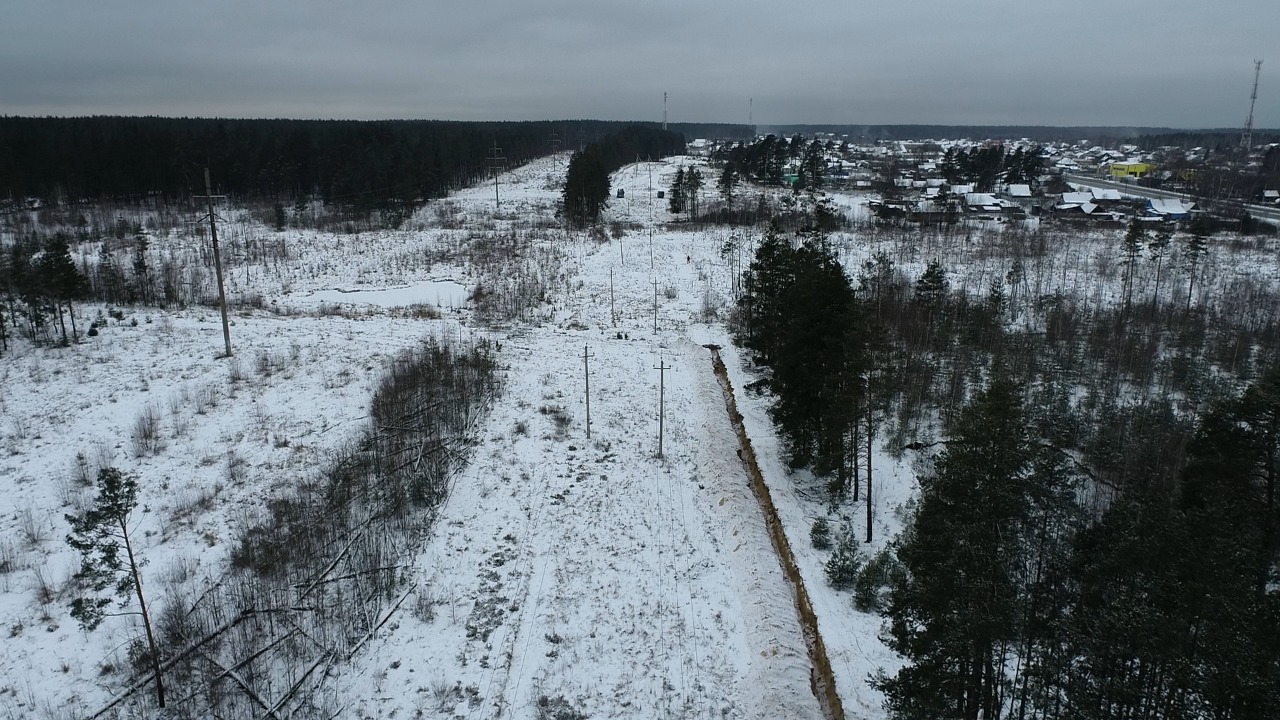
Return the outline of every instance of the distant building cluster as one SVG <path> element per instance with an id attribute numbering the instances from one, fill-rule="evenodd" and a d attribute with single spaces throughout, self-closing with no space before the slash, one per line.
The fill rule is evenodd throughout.
<path id="1" fill-rule="evenodd" d="M 829 133 L 818 133 L 812 138 L 757 138 L 756 145 L 784 146 L 821 147 L 823 156 L 822 187 L 830 189 L 864 191 L 872 195 L 871 209 L 882 220 L 927 223 L 954 223 L 966 219 L 1005 221 L 1033 216 L 1074 224 L 1119 226 L 1134 218 L 1150 223 L 1183 222 L 1200 213 L 1238 220 L 1246 201 L 1270 207 L 1280 206 L 1280 192 L 1266 187 L 1247 198 L 1233 198 L 1225 191 L 1217 201 L 1202 200 L 1201 186 L 1211 173 L 1222 173 L 1209 149 L 1163 147 L 1148 152 L 1131 143 L 1108 148 L 1087 141 L 1038 143 L 1030 140 L 882 140 L 861 144 Z M 698 139 L 688 143 L 687 153 L 717 160 L 743 155 L 742 142 Z M 803 180 L 807 158 L 793 151 L 782 163 L 781 184 L 809 187 Z M 1257 147 L 1242 160 L 1256 168 L 1280 152 L 1280 146 Z"/>

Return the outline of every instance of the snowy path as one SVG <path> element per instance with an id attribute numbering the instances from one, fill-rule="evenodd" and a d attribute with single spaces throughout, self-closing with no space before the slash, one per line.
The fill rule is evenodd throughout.
<path id="1" fill-rule="evenodd" d="M 634 232 L 620 242 L 569 244 L 564 268 L 572 291 L 559 302 L 554 322 L 520 331 L 503 342 L 502 358 L 509 370 L 507 389 L 481 432 L 479 449 L 442 510 L 435 537 L 416 562 L 421 595 L 438 604 L 429 623 L 409 612 L 362 664 L 365 677 L 352 680 L 352 695 L 369 697 L 360 712 L 373 716 L 422 709 L 427 716 L 534 718 L 540 709 L 570 707 L 594 718 L 822 718 L 821 710 L 810 689 L 810 665 L 793 602 L 736 450 L 738 445 L 706 350 L 689 336 L 705 283 L 704 262 L 694 263 L 688 236 L 656 237 L 651 270 L 646 236 Z M 583 347 L 591 349 L 592 439 L 585 438 Z M 657 458 L 659 362 L 666 364 L 663 458 Z M 658 334 L 653 333 L 654 280 L 658 281 Z M 611 268 L 617 325 L 610 311 Z M 385 690 L 399 681 L 406 689 Z"/>
<path id="2" fill-rule="evenodd" d="M 632 384 L 646 381 L 657 358 L 642 340 L 593 342 L 593 440 L 584 439 L 580 363 L 547 363 L 540 357 L 574 357 L 593 333 L 538 330 L 503 349 L 512 366 L 509 389 L 484 431 L 486 449 L 459 480 L 439 522 L 439 533 L 417 562 L 429 595 L 443 604 L 430 624 L 407 616 L 367 667 L 399 665 L 385 673 L 422 673 L 426 685 L 465 687 L 457 702 L 483 717 L 532 718 L 541 699 L 563 698 L 592 717 L 822 717 L 809 689 L 808 661 L 788 592 L 744 476 L 720 392 L 703 348 L 685 340 L 666 349 L 667 434 L 663 459 L 656 458 L 656 408 L 636 408 Z M 573 417 L 566 429 L 541 408 L 560 408 Z M 383 713 L 415 694 L 389 693 Z"/>

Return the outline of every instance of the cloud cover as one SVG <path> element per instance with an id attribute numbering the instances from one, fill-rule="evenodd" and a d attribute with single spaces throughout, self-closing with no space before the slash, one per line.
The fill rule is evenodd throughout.
<path id="1" fill-rule="evenodd" d="M 1119 125 L 1239 128 L 1247 115 L 1254 59 L 1264 59 L 1254 126 L 1280 128 L 1280 57 L 1265 58 L 1280 36 L 1280 4 L 1273 0 L 1078 0 L 1072 3 L 1001 0 L 800 0 L 793 2 L 670 0 L 475 0 L 453 3 L 434 1 L 235 0 L 200 4 L 150 0 L 8 0 L 0 37 L 0 113 L 12 115 L 141 114 L 240 117 L 503 120 L 578 118 L 659 120 L 666 90 L 672 121 L 747 122 L 750 98 L 756 123 L 868 123 Z"/>

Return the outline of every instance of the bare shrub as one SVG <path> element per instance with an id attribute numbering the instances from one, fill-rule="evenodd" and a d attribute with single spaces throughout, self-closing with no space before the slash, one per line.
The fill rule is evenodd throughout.
<path id="1" fill-rule="evenodd" d="M 173 587 L 181 586 L 193 578 L 198 568 L 198 562 L 191 554 L 181 553 L 176 555 L 161 575 L 161 581 Z"/>
<path id="2" fill-rule="evenodd" d="M 248 465 L 246 460 L 238 454 L 234 449 L 227 453 L 226 468 L 228 481 L 237 486 L 241 485 L 247 478 Z"/>
<path id="3" fill-rule="evenodd" d="M 83 488 L 74 472 L 69 475 L 60 475 L 57 479 L 58 494 L 61 507 L 74 507 L 77 513 L 84 502 Z"/>
<path id="4" fill-rule="evenodd" d="M 557 405 L 544 405 L 539 409 L 539 413 L 549 418 L 553 422 L 554 436 L 557 439 L 564 439 L 567 435 L 568 429 L 571 424 L 572 420 L 567 411 L 563 406 Z"/>
<path id="5" fill-rule="evenodd" d="M 436 618 L 436 608 L 441 602 L 429 588 L 424 587 L 419 589 L 413 609 L 413 616 L 425 624 L 431 624 Z"/>
<path id="6" fill-rule="evenodd" d="M 239 357 L 232 357 L 228 365 L 228 380 L 230 384 L 235 385 L 243 382 L 244 378 L 242 364 Z"/>
<path id="7" fill-rule="evenodd" d="M 179 493 L 175 502 L 171 516 L 172 522 L 194 521 L 195 518 L 212 510 L 217 496 L 222 489 L 222 485 L 218 484 L 211 487 L 191 487 Z"/>
<path id="8" fill-rule="evenodd" d="M 417 303 L 404 308 L 404 313 L 406 317 L 417 319 L 438 319 L 442 316 L 440 310 L 435 306 L 423 303 Z"/>
<path id="9" fill-rule="evenodd" d="M 32 571 L 34 583 L 34 588 L 36 599 L 40 605 L 45 606 L 51 604 L 57 599 L 58 595 L 56 585 L 51 578 L 46 575 L 45 567 L 43 563 L 37 563 L 32 567 Z"/>
<path id="10" fill-rule="evenodd" d="M 221 394 L 219 386 L 211 384 L 206 386 L 196 393 L 193 399 L 195 414 L 204 415 L 212 408 L 216 408 L 220 402 Z"/>
<path id="11" fill-rule="evenodd" d="M 10 425 L 12 437 L 18 440 L 26 440 L 29 436 L 29 428 L 26 419 L 20 416 L 16 416 L 12 418 Z"/>
<path id="12" fill-rule="evenodd" d="M 158 454 L 164 447 L 164 443 L 160 435 L 160 418 L 159 413 L 153 406 L 146 406 L 135 421 L 132 437 L 132 447 L 136 457 L 140 458 Z"/>
<path id="13" fill-rule="evenodd" d="M 31 505 L 27 504 L 20 508 L 17 513 L 20 532 L 22 537 L 30 547 L 38 547 L 48 538 L 48 528 Z"/>
<path id="14" fill-rule="evenodd" d="M 262 378 L 268 378 L 281 371 L 287 366 L 285 359 L 281 356 L 274 355 L 265 350 L 260 349 L 255 354 L 254 364 L 257 375 Z"/>
<path id="15" fill-rule="evenodd" d="M 431 684 L 431 695 L 436 700 L 437 710 L 441 713 L 446 713 L 452 710 L 462 698 L 462 688 L 460 682 L 450 684 L 447 679 L 441 676 L 436 678 Z"/>
<path id="16" fill-rule="evenodd" d="M 10 540 L 4 539 L 0 539 L 0 575 L 7 575 L 19 569 L 21 558 L 18 550 Z"/>
<path id="17" fill-rule="evenodd" d="M 189 394 L 185 389 L 180 393 L 172 393 L 168 400 L 168 406 L 172 427 L 172 434 L 174 438 L 182 437 L 189 431 L 191 422 L 185 410 Z"/>
<path id="18" fill-rule="evenodd" d="M 97 472 L 91 468 L 88 460 L 84 452 L 77 452 L 74 463 L 72 474 L 75 483 L 81 487 L 86 488 L 92 486 Z"/>

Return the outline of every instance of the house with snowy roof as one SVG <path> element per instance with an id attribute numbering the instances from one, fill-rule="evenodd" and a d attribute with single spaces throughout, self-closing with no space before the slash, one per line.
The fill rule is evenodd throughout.
<path id="1" fill-rule="evenodd" d="M 1170 220 L 1183 220 L 1188 218 L 1191 210 L 1194 206 L 1194 202 L 1186 202 L 1176 199 L 1148 199 L 1147 204 L 1148 215 Z"/>

